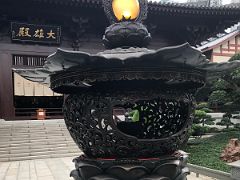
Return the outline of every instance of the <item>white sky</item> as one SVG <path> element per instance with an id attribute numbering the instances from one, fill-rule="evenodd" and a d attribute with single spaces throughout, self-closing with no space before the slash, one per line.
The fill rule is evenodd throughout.
<path id="1" fill-rule="evenodd" d="M 232 0 L 222 0 L 223 4 L 229 4 L 231 1 Z M 181 2 L 179 3 L 183 2 L 187 2 L 187 0 L 173 0 L 173 1 L 177 2 Z M 151 0 L 154 1 L 160 1 L 158 0 Z"/>

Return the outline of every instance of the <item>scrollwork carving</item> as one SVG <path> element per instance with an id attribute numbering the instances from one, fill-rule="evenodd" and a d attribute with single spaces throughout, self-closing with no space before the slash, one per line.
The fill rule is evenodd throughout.
<path id="1" fill-rule="evenodd" d="M 189 108 L 192 104 L 191 98 L 189 101 L 183 101 L 185 95 L 180 95 L 175 100 L 173 94 L 169 95 L 159 95 L 160 91 L 151 92 L 143 90 L 139 91 L 120 93 L 122 92 L 114 91 L 108 92 L 87 92 L 79 94 L 70 95 L 65 102 L 64 111 L 64 118 L 69 131 L 74 140 L 88 157 L 108 158 L 111 157 L 158 157 L 161 155 L 171 154 L 176 150 L 185 142 L 188 137 L 188 132 L 191 122 L 190 116 L 191 112 Z M 132 102 L 137 104 L 136 108 L 143 108 L 150 107 L 147 111 L 142 112 L 141 117 L 148 117 L 148 122 L 143 118 L 139 121 L 142 131 L 137 135 L 130 135 L 123 131 L 128 128 L 128 124 L 121 126 L 113 120 L 112 110 L 115 105 L 131 105 Z M 170 95 L 172 99 L 167 99 Z M 146 99 L 142 101 L 138 100 Z"/>

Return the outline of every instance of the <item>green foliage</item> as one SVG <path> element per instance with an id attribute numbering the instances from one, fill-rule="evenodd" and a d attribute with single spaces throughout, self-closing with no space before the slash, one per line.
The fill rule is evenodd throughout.
<path id="1" fill-rule="evenodd" d="M 207 167 L 213 169 L 229 172 L 230 170 L 229 166 L 224 162 L 219 159 L 220 155 L 223 150 L 226 146 L 229 140 L 233 138 L 238 138 L 239 136 L 239 132 L 235 131 L 232 132 L 220 133 L 214 136 L 209 138 L 195 139 L 189 142 L 193 142 L 197 141 L 199 143 L 196 145 L 187 145 L 183 150 L 190 154 L 189 157 L 189 163 L 195 164 L 201 166 Z"/>
<path id="2" fill-rule="evenodd" d="M 209 104 L 213 105 L 218 104 L 218 105 L 222 105 L 228 102 L 228 97 L 229 99 L 227 92 L 223 90 L 217 90 L 213 91 L 210 95 L 208 100 Z"/>
<path id="3" fill-rule="evenodd" d="M 238 53 L 234 55 L 229 59 L 229 61 L 240 60 L 240 53 Z"/>
<path id="4" fill-rule="evenodd" d="M 200 137 L 205 134 L 207 134 L 205 133 L 209 130 L 207 129 L 209 128 L 195 124 L 193 124 L 191 130 L 191 135 L 195 137 Z"/>
<path id="5" fill-rule="evenodd" d="M 233 125 L 233 123 L 231 121 L 232 114 L 230 113 L 225 113 L 223 116 L 223 117 L 220 122 L 217 123 L 217 125 L 226 126 L 227 130 L 229 127 L 229 126 Z"/>
<path id="6" fill-rule="evenodd" d="M 226 126 L 226 127 L 228 130 L 229 126 L 233 125 L 233 124 L 229 118 L 225 117 L 223 118 L 222 118 L 220 122 L 216 123 L 217 125 Z"/>
<path id="7" fill-rule="evenodd" d="M 239 107 L 237 107 L 240 103 L 240 68 L 236 68 L 230 72 L 224 74 L 217 80 L 212 84 L 212 90 L 213 90 L 209 97 L 208 101 L 211 106 L 221 106 L 226 110 L 225 112 L 229 111 L 233 111 Z M 228 61 L 240 60 L 240 53 L 235 55 Z"/>
<path id="8" fill-rule="evenodd" d="M 225 132 L 230 132 L 235 131 L 239 132 L 239 129 L 234 127 L 229 127 L 231 128 L 225 128 L 220 131 Z"/>
<path id="9" fill-rule="evenodd" d="M 236 115 L 234 115 L 233 118 L 238 119 L 240 119 L 240 114 Z M 235 112 L 232 113 L 235 114 Z M 238 111 L 237 113 L 239 113 Z"/>
<path id="10" fill-rule="evenodd" d="M 195 113 L 194 114 L 196 117 L 203 118 L 207 116 L 207 113 L 205 111 L 201 110 L 195 110 Z"/>
<path id="11" fill-rule="evenodd" d="M 207 113 L 213 112 L 212 111 L 210 108 L 209 110 L 209 106 L 207 102 L 202 102 L 198 104 L 197 104 L 196 108 L 197 110 L 201 110 Z"/>
<path id="12" fill-rule="evenodd" d="M 212 89 L 215 90 L 224 90 L 228 89 L 228 84 L 229 86 L 228 82 L 223 79 L 219 78 L 221 79 L 219 79 L 213 83 L 213 85 Z"/>
<path id="13" fill-rule="evenodd" d="M 193 123 L 194 122 L 196 124 L 200 124 L 201 122 L 202 126 L 203 126 L 207 124 L 208 125 L 214 125 L 214 121 L 216 120 L 209 115 L 203 110 L 195 110 L 194 115 Z"/>
<path id="14" fill-rule="evenodd" d="M 207 113 L 210 113 L 214 111 L 208 108 L 202 108 L 201 110 Z"/>
<path id="15" fill-rule="evenodd" d="M 240 68 L 236 68 L 235 70 L 230 73 L 232 81 L 233 80 L 239 80 L 240 78 Z"/>
<path id="16" fill-rule="evenodd" d="M 240 123 L 236 123 L 235 125 L 234 123 L 234 128 L 238 129 L 239 131 L 240 129 Z"/>
<path id="17" fill-rule="evenodd" d="M 207 131 L 207 133 L 216 133 L 221 131 L 216 127 L 209 127 Z"/>
<path id="18" fill-rule="evenodd" d="M 202 103 L 198 103 L 196 107 L 196 109 L 201 110 L 199 109 L 205 108 L 209 108 L 209 106 L 207 102 L 200 102 Z"/>
<path id="19" fill-rule="evenodd" d="M 231 117 L 232 119 L 232 114 L 228 112 L 224 114 L 223 113 L 223 118 L 225 118 L 225 117 L 230 119 Z"/>

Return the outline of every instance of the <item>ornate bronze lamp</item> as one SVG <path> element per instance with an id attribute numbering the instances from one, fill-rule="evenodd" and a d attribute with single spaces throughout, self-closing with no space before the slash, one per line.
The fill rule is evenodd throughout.
<path id="1" fill-rule="evenodd" d="M 147 46 L 151 38 L 150 33 L 149 35 L 147 28 L 141 23 L 147 16 L 147 0 L 103 0 L 103 4 L 105 12 L 111 24 L 108 28 L 106 28 L 105 34 L 103 38 L 104 45 L 108 48 L 123 47 L 142 47 Z"/>
<path id="2" fill-rule="evenodd" d="M 191 115 L 194 108 L 194 95 L 198 88 L 204 85 L 207 71 L 218 72 L 239 66 L 239 61 L 222 64 L 209 63 L 201 52 L 186 44 L 155 50 L 144 48 L 150 40 L 150 35 L 141 21 L 146 18 L 147 10 L 147 2 L 143 0 L 124 0 L 122 5 L 126 6 L 120 7 L 119 0 L 104 0 L 104 9 L 112 24 L 106 30 L 103 38 L 105 46 L 112 49 L 92 55 L 82 52 L 59 50 L 48 58 L 44 67 L 32 70 L 14 70 L 24 77 L 30 80 L 48 84 L 56 92 L 68 95 L 64 105 L 64 118 L 68 129 L 72 137 L 84 154 L 74 160 L 76 169 L 71 172 L 75 180 L 97 180 L 101 179 L 108 180 L 185 180 L 189 171 L 186 165 L 187 155 L 178 150 L 187 142 L 189 135 L 188 131 L 192 123 Z"/>

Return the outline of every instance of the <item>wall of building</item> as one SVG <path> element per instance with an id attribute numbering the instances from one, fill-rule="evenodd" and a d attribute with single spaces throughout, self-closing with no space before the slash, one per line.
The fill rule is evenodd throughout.
<path id="1" fill-rule="evenodd" d="M 58 46 L 43 45 L 39 44 L 17 43 L 11 42 L 10 36 L 6 36 L 0 40 L 0 98 L 0 118 L 7 119 L 15 119 L 14 98 L 14 87 L 12 65 L 13 59 L 13 55 L 18 55 L 41 56 L 48 56 L 53 53 L 57 51 L 58 47 L 59 48 L 70 50 L 73 50 L 68 41 L 64 41 Z M 98 39 L 93 37 L 85 41 L 84 40 L 80 43 L 79 50 L 91 53 L 96 53 L 104 49 L 102 42 L 100 38 Z"/>
<path id="2" fill-rule="evenodd" d="M 46 57 L 55 52 L 60 48 L 68 50 L 78 50 L 90 53 L 96 53 L 105 49 L 102 44 L 102 34 L 94 32 L 101 31 L 103 30 L 94 30 L 103 25 L 96 22 L 90 22 L 87 8 L 79 9 L 79 12 L 75 12 L 75 8 L 70 7 L 64 10 L 62 14 L 64 6 L 54 6 L 55 11 L 53 13 L 51 5 L 49 5 L 42 9 L 38 7 L 38 2 L 32 2 L 26 6 L 20 2 L 16 2 L 13 6 L 17 6 L 16 11 L 9 11 L 10 5 L 7 1 L 1 2 L 0 3 L 0 77 L 0 118 L 7 119 L 15 119 L 15 109 L 14 104 L 15 100 L 14 91 L 14 78 L 12 68 L 35 68 L 34 66 L 30 67 L 24 66 L 13 66 L 13 55 L 38 56 L 42 56 Z M 33 42 L 20 42 L 12 41 L 11 31 L 11 22 L 39 25 L 52 26 L 61 26 L 61 43 L 57 45 L 56 44 Z M 101 10 L 96 10 L 96 14 Z M 91 23 L 95 26 L 91 28 Z M 44 4 L 40 5 L 44 6 Z"/>
<path id="3" fill-rule="evenodd" d="M 227 62 L 230 58 L 231 57 L 221 56 L 213 56 L 213 62 L 221 63 L 222 62 Z"/>
<path id="4" fill-rule="evenodd" d="M 12 93 L 13 91 L 12 80 L 12 76 L 11 65 L 12 67 L 11 60 L 11 54 L 8 52 L 2 51 L 0 50 L 0 91 L 0 103 L 1 111 L 0 118 L 8 117 L 12 117 L 14 116 L 13 101 L 13 97 Z"/>
<path id="5" fill-rule="evenodd" d="M 191 4 L 195 4 L 205 6 L 221 6 L 222 4 L 222 0 L 188 0 L 187 3 Z"/>
<path id="6" fill-rule="evenodd" d="M 29 55 L 34 55 L 47 56 L 57 50 L 57 47 L 49 47 L 29 45 L 13 44 L 4 43 L 0 43 L 0 80 L 1 84 L 0 89 L 0 94 L 1 98 L 0 101 L 1 111 L 0 118 L 12 119 L 15 115 L 14 106 L 14 99 L 13 82 L 12 61 L 12 56 L 13 54 L 17 54 L 22 55 L 20 54 Z"/>
<path id="7" fill-rule="evenodd" d="M 238 36 L 232 37 L 232 38 L 225 41 L 217 45 L 213 48 L 212 59 L 213 62 L 225 62 L 229 60 L 233 55 L 240 52 L 240 35 L 236 35 Z"/>

